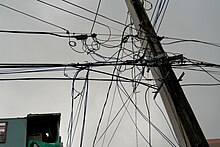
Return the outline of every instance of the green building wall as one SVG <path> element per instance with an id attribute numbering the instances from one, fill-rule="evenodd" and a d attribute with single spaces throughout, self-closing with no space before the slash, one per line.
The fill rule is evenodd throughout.
<path id="1" fill-rule="evenodd" d="M 0 143 L 0 147 L 26 147 L 26 141 L 27 127 L 27 119 L 25 118 L 17 118 L 13 119 L 14 118 L 10 119 L 0 119 L 0 122 L 7 122 L 7 127 L 6 142 L 4 143 Z"/>

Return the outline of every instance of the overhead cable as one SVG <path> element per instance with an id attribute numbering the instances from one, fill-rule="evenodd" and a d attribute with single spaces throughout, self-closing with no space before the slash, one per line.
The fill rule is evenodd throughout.
<path id="1" fill-rule="evenodd" d="M 99 11 L 101 3 L 101 0 L 99 0 L 97 8 L 95 15 L 95 17 L 93 21 L 90 33 L 92 33 L 95 25 L 96 21 Z"/>
<path id="2" fill-rule="evenodd" d="M 220 47 L 220 44 L 218 43 L 213 43 L 209 42 L 196 39 L 186 39 L 173 37 L 163 36 L 159 38 L 163 39 L 167 39 L 174 40 L 176 41 L 167 42 L 163 42 L 162 45 L 169 45 L 178 43 L 187 42 L 191 42 L 200 43 L 213 46 L 218 47 Z"/>
<path id="3" fill-rule="evenodd" d="M 50 22 L 46 21 L 35 16 L 29 14 L 16 9 L 8 6 L 0 3 L 0 7 L 1 5 L 3 7 L 11 10 L 19 13 L 32 18 L 34 19 L 42 22 L 55 27 L 63 30 L 67 32 L 70 32 L 68 30 L 63 27 L 60 26 Z"/>
<path id="4" fill-rule="evenodd" d="M 78 5 L 74 3 L 70 2 L 66 0 L 62 0 L 62 1 L 71 5 L 77 7 L 86 11 L 93 14 L 98 14 L 96 15 L 106 19 L 121 25 L 125 26 L 125 24 L 116 20 L 103 15 L 92 11 L 84 7 Z"/>
<path id="5" fill-rule="evenodd" d="M 81 18 L 87 20 L 91 22 L 95 21 L 89 18 L 76 13 L 66 10 L 60 7 L 54 5 L 41 0 L 36 0 L 39 2 L 46 5 L 54 8 L 59 10 L 70 14 Z M 103 23 L 96 21 L 96 23 L 105 27 L 109 29 L 110 32 L 110 27 L 107 25 Z M 118 29 L 113 28 L 116 30 Z"/>

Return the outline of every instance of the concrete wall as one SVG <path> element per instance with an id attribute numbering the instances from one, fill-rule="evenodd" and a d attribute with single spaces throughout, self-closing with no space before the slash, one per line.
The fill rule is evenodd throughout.
<path id="1" fill-rule="evenodd" d="M 7 122 L 7 126 L 6 143 L 0 143 L 0 147 L 26 147 L 26 135 L 27 119 L 25 118 L 17 118 L 13 119 L 0 119 L 0 122 Z"/>

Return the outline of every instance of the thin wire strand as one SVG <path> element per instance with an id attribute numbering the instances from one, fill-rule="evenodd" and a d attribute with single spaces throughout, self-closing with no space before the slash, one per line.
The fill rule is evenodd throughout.
<path id="1" fill-rule="evenodd" d="M 90 33 L 92 34 L 96 21 L 99 11 L 101 3 L 101 0 L 99 0 L 97 8 L 95 15 L 95 17 L 93 21 Z"/>
<path id="2" fill-rule="evenodd" d="M 162 36 L 162 39 L 166 39 L 175 40 L 177 41 L 167 42 L 163 42 L 162 45 L 169 45 L 179 43 L 185 42 L 189 42 L 200 43 L 213 46 L 218 47 L 220 47 L 220 44 L 218 43 L 213 43 L 209 42 L 196 39 L 188 39 L 178 38 L 174 37 Z"/>
<path id="3" fill-rule="evenodd" d="M 96 14 L 94 15 L 98 14 L 96 15 L 99 16 L 108 20 L 114 22 L 123 26 L 125 26 L 123 23 L 116 20 L 103 15 L 92 11 L 84 7 L 78 5 L 72 2 L 70 2 L 66 0 L 62 0 L 62 1 L 71 5 L 79 8 L 88 12 L 92 14 Z"/>
<path id="4" fill-rule="evenodd" d="M 63 30 L 66 32 L 70 32 L 68 30 L 63 27 L 60 26 L 50 22 L 44 20 L 29 14 L 16 9 L 8 6 L 0 3 L 0 7 L 1 5 L 3 7 L 11 10 L 24 15 L 39 21 L 47 24 L 55 27 Z"/>

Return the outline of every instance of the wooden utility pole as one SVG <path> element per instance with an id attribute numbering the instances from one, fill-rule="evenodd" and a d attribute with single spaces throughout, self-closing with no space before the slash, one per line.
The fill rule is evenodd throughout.
<path id="1" fill-rule="evenodd" d="M 209 146 L 203 133 L 192 110 L 190 105 L 186 98 L 186 97 L 179 83 L 179 81 L 176 77 L 174 72 L 172 68 L 170 63 L 165 64 L 162 63 L 168 58 L 165 52 L 162 47 L 158 37 L 153 28 L 152 25 L 140 0 L 125 0 L 129 11 L 133 20 L 136 30 L 138 30 L 138 34 L 141 39 L 141 44 L 145 52 L 144 59 L 149 59 L 149 58 L 158 60 L 158 62 L 163 62 L 156 67 L 151 67 L 151 71 L 154 79 L 161 79 L 155 81 L 158 87 L 158 91 L 160 94 L 166 110 L 170 120 L 179 143 L 179 147 L 207 147 Z"/>

